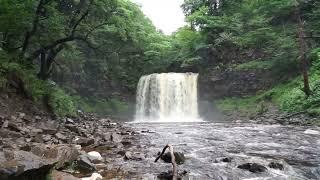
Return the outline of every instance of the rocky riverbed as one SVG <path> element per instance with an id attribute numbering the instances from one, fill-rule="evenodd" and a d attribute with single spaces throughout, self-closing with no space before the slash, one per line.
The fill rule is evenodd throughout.
<path id="1" fill-rule="evenodd" d="M 77 118 L 53 118 L 45 114 L 33 115 L 19 112 L 8 116 L 0 116 L 0 179 L 6 180 L 43 179 L 49 178 L 58 180 L 81 179 L 87 180 L 102 179 L 169 179 L 171 166 L 169 157 L 163 157 L 160 162 L 153 162 L 159 153 L 166 144 L 172 144 L 179 160 L 178 167 L 180 176 L 184 179 L 258 179 L 298 179 L 320 179 L 320 127 L 274 125 L 275 121 L 266 121 L 262 124 L 237 120 L 233 122 L 223 123 L 204 122 L 200 123 L 128 123 L 118 124 L 107 118 L 98 118 L 92 115 L 82 114 Z"/>
<path id="2" fill-rule="evenodd" d="M 6 117 L 4 116 L 0 117 L 1 126 L 0 133 L 0 180 L 15 179 L 19 180 L 28 179 L 44 179 L 51 176 L 54 179 L 74 179 L 92 177 L 90 180 L 102 178 L 109 179 L 116 177 L 120 174 L 129 174 L 128 170 L 124 170 L 119 166 L 113 166 L 113 161 L 119 161 L 125 163 L 126 161 L 143 159 L 145 155 L 137 153 L 139 148 L 138 137 L 140 133 L 114 122 L 110 119 L 99 119 L 92 115 L 86 115 L 82 114 L 79 118 L 57 118 L 53 119 L 48 116 L 30 116 L 22 112 Z"/>

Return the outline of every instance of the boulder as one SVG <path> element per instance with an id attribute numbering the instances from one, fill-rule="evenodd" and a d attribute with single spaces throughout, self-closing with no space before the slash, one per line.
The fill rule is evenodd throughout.
<path id="1" fill-rule="evenodd" d="M 73 145 L 68 145 L 64 144 L 54 145 L 36 144 L 32 147 L 31 148 L 31 152 L 36 155 L 43 158 L 48 159 L 57 163 L 55 167 L 57 168 L 55 169 L 60 169 L 68 165 L 72 162 L 76 160 L 78 160 L 77 159 L 79 155 L 78 149 Z"/>
<path id="2" fill-rule="evenodd" d="M 271 168 L 275 169 L 284 170 L 284 168 L 283 164 L 276 162 L 271 162 L 271 164 L 270 162 L 268 166 Z"/>
<path id="3" fill-rule="evenodd" d="M 38 180 L 45 179 L 45 177 L 53 166 L 55 165 L 55 162 L 43 158 L 35 155 L 29 152 L 19 150 L 19 151 L 7 151 L 0 152 L 0 179 L 3 180 L 24 180 L 33 179 Z"/>
<path id="4" fill-rule="evenodd" d="M 92 162 L 96 164 L 102 162 L 103 160 L 103 159 L 100 153 L 95 151 L 92 151 L 87 154 L 89 155 Z"/>
<path id="5" fill-rule="evenodd" d="M 77 160 L 77 169 L 82 172 L 85 173 L 91 173 L 95 171 L 96 170 L 95 166 L 91 161 L 91 159 L 89 155 L 87 154 L 83 154 L 79 156 Z"/>
<path id="6" fill-rule="evenodd" d="M 255 163 L 244 163 L 246 164 L 239 165 L 238 168 L 240 169 L 247 170 L 253 173 L 259 173 L 267 171 L 267 168 L 262 165 Z"/>
<path id="7" fill-rule="evenodd" d="M 175 159 L 176 163 L 180 165 L 184 163 L 185 161 L 185 157 L 183 153 L 181 152 L 174 152 Z M 171 153 L 169 152 L 166 153 L 161 156 L 161 158 L 162 160 L 167 163 L 171 163 Z"/>

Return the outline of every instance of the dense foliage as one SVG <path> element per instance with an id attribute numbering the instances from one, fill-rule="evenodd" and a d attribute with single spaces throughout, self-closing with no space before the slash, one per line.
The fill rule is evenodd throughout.
<path id="1" fill-rule="evenodd" d="M 39 103 L 43 102 L 55 113 L 61 115 L 74 115 L 78 109 L 103 114 L 122 115 L 133 109 L 129 103 L 134 101 L 135 88 L 140 76 L 156 72 L 166 72 L 170 71 L 183 72 L 190 71 L 199 72 L 204 76 L 213 69 L 242 71 L 271 70 L 278 84 L 269 91 L 260 93 L 255 97 L 244 99 L 240 97 L 219 101 L 222 109 L 234 109 L 270 99 L 279 104 L 283 110 L 293 111 L 306 110 L 314 112 L 319 111 L 319 53 L 320 15 L 320 2 L 312 0 L 185 0 L 182 7 L 189 25 L 182 27 L 170 36 L 163 35 L 142 12 L 139 6 L 128 0 L 0 0 L 0 86 L 2 90 L 13 85 L 28 97 Z M 306 78 L 302 79 L 299 74 L 307 75 L 309 69 L 309 85 L 312 93 L 308 95 L 302 85 Z M 262 106 L 255 111 L 264 111 Z"/>
<path id="2" fill-rule="evenodd" d="M 235 109 L 242 111 L 251 111 L 258 113 L 264 111 L 266 102 L 271 100 L 279 105 L 283 110 L 292 111 L 308 111 L 319 114 L 319 90 L 318 86 L 319 82 L 318 66 L 319 58 L 315 55 L 320 43 L 319 39 L 320 5 L 319 1 L 309 0 L 284 0 L 280 1 L 244 0 L 239 1 L 227 0 L 214 1 L 200 0 L 185 0 L 183 7 L 185 13 L 190 24 L 190 29 L 194 29 L 194 34 L 201 34 L 203 41 L 191 58 L 198 58 L 204 69 L 216 67 L 241 71 L 269 70 L 273 72 L 274 79 L 278 79 L 278 84 L 272 89 L 266 92 L 260 92 L 257 96 L 244 98 L 239 97 L 229 98 L 218 102 L 218 106 L 225 111 L 232 111 Z M 307 93 L 306 84 L 311 89 L 311 93 Z M 304 75 L 304 80 L 299 76 L 300 72 Z"/>
<path id="3" fill-rule="evenodd" d="M 5 62 L 15 65 L 28 76 L 33 77 L 32 81 L 28 82 L 24 79 L 25 75 L 19 75 L 20 80 L 27 86 L 35 90 L 36 94 L 30 94 L 35 101 L 46 98 L 51 109 L 59 115 L 74 114 L 76 108 L 88 111 L 108 112 L 112 109 L 121 111 L 127 105 L 122 105 L 126 98 L 122 94 L 128 97 L 134 94 L 136 83 L 141 75 L 163 70 L 165 66 L 162 55 L 170 48 L 170 40 L 156 29 L 151 22 L 141 11 L 137 5 L 127 0 L 69 0 L 65 1 L 55 0 L 30 0 L 26 1 L 14 0 L 2 0 L 0 4 L 0 52 L 7 55 L 1 55 L 1 66 L 9 66 Z M 55 82 L 68 91 L 71 96 L 65 94 Z M 1 84 L 5 84 L 5 74 L 10 73 L 7 71 L 2 75 Z M 96 108 L 84 108 L 86 107 L 98 107 Z M 99 111 L 103 107 L 107 109 Z"/>

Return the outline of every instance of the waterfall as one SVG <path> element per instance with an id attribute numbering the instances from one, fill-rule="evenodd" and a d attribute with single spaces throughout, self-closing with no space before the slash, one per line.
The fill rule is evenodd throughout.
<path id="1" fill-rule="evenodd" d="M 139 122 L 143 121 L 154 122 L 154 121 L 167 122 L 174 122 L 199 121 L 197 97 L 197 84 L 198 74 L 192 73 L 162 73 L 160 74 L 153 74 L 144 76 L 140 78 L 137 88 L 136 105 L 136 111 L 135 120 Z"/>

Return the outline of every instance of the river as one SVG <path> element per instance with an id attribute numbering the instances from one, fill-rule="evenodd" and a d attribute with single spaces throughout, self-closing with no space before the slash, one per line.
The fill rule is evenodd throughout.
<path id="1" fill-rule="evenodd" d="M 220 123 L 212 123 L 205 122 L 201 123 L 134 123 L 126 124 L 136 131 L 140 133 L 133 144 L 128 150 L 140 152 L 134 152 L 143 156 L 142 160 L 132 160 L 120 165 L 121 169 L 126 169 L 129 173 L 123 177 L 127 179 L 137 178 L 146 179 L 155 179 L 158 174 L 167 171 L 171 169 L 171 165 L 163 162 L 154 162 L 158 152 L 167 144 L 173 145 L 175 151 L 183 152 L 186 156 L 186 160 L 184 164 L 178 166 L 179 171 L 186 171 L 189 173 L 183 179 L 193 179 L 242 180 L 299 180 L 320 179 L 320 128 L 315 128 L 273 125 L 242 124 Z M 245 163 L 256 163 L 264 166 L 268 169 L 264 172 L 255 173 L 236 167 Z M 267 166 L 272 162 L 277 162 L 284 166 L 284 170 L 274 169 Z M 232 160 L 230 162 L 222 162 L 221 159 L 226 157 Z"/>

